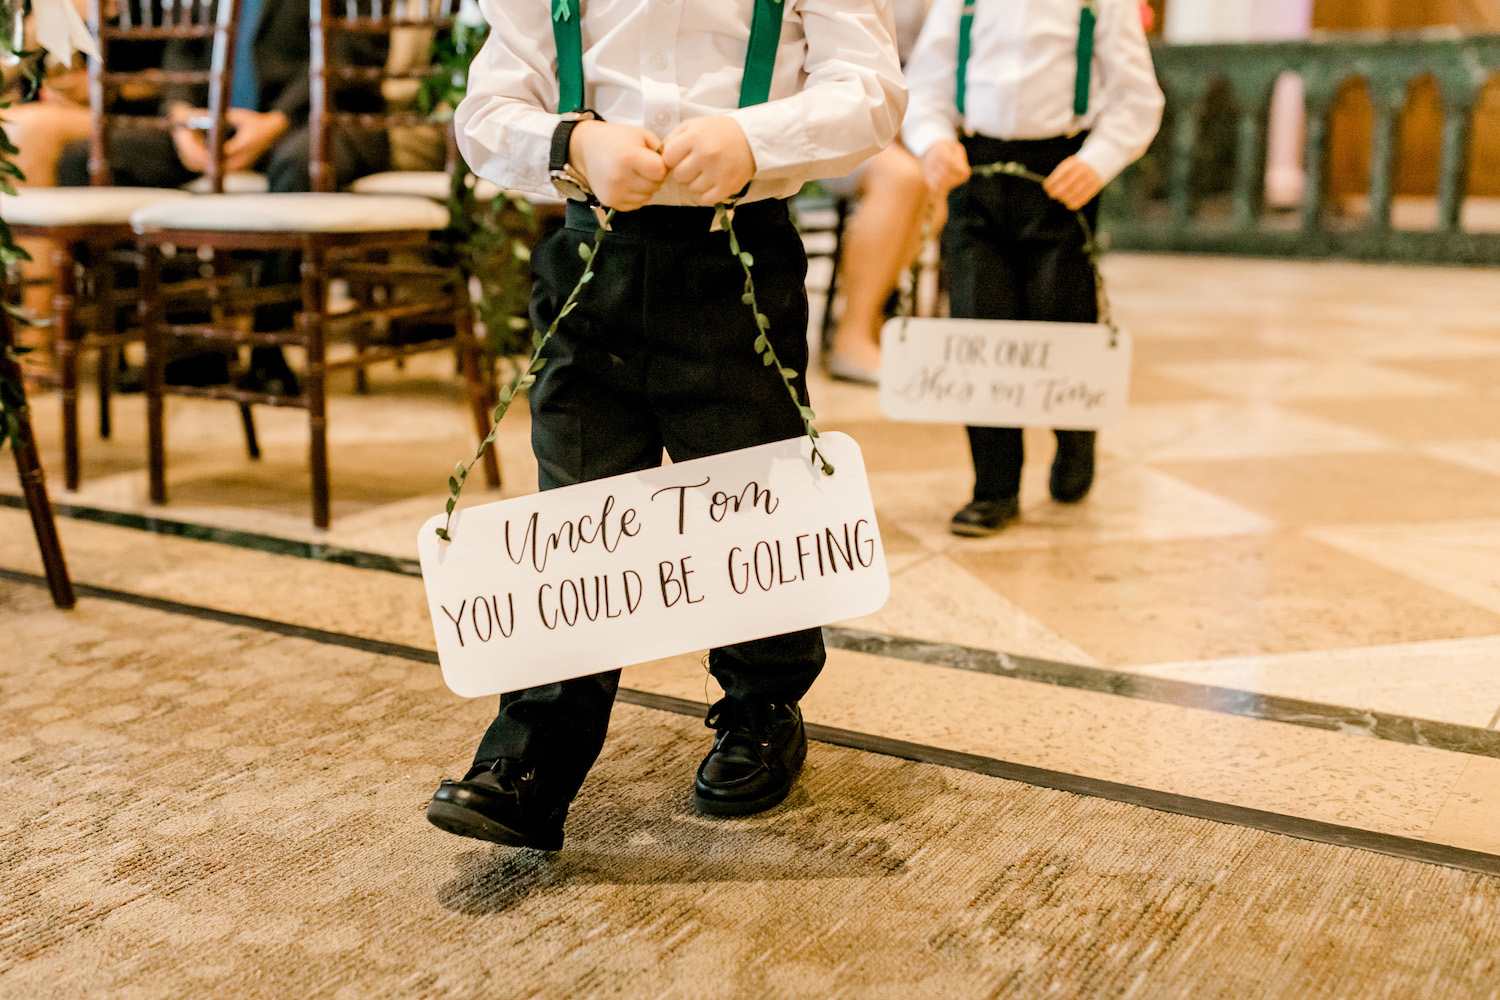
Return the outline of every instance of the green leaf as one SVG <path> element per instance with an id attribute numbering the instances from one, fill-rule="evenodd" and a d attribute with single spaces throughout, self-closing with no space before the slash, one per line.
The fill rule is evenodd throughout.
<path id="1" fill-rule="evenodd" d="M 770 320 L 765 314 L 756 312 L 755 319 L 758 327 L 763 331 L 767 331 L 770 326 Z"/>
<path id="2" fill-rule="evenodd" d="M 746 305 L 754 305 L 754 295 L 750 292 L 746 292 L 741 297 L 741 302 Z"/>
<path id="3" fill-rule="evenodd" d="M 455 463 L 455 466 L 453 476 L 465 476 L 467 471 L 465 464 L 462 462 Z"/>
<path id="4" fill-rule="evenodd" d="M 781 368 L 781 373 L 783 377 L 789 380 L 797 378 L 799 374 L 796 370 L 788 367 Z"/>
<path id="5" fill-rule="evenodd" d="M 508 385 L 501 387 L 499 391 L 498 396 L 501 402 L 507 404 L 512 400 L 514 393 L 512 386 Z"/>
<path id="6" fill-rule="evenodd" d="M 809 406 L 799 406 L 799 410 L 804 420 L 810 422 L 816 419 L 815 413 Z"/>
<path id="7" fill-rule="evenodd" d="M 775 358 L 771 353 L 767 353 L 762 356 L 763 365 L 768 367 L 775 363 Z"/>
<path id="8" fill-rule="evenodd" d="M 758 353 L 762 353 L 768 350 L 769 345 L 768 340 L 765 334 L 761 333 L 754 342 L 753 349 Z"/>
<path id="9" fill-rule="evenodd" d="M 586 284 L 592 280 L 594 276 L 594 271 L 588 271 L 583 274 L 580 279 L 580 284 Z"/>
<path id="10" fill-rule="evenodd" d="M 739 253 L 739 258 L 745 267 L 753 267 L 754 263 L 753 257 L 748 251 Z"/>
<path id="11" fill-rule="evenodd" d="M 448 481 L 450 493 L 455 496 L 459 494 L 461 488 L 459 480 L 451 475 Z"/>
<path id="12" fill-rule="evenodd" d="M 527 373 L 519 382 L 519 387 L 523 389 L 531 386 L 535 381 L 535 376 Z"/>
<path id="13" fill-rule="evenodd" d="M 449 533 L 446 529 L 441 527 L 436 529 L 436 533 L 439 538 L 445 541 L 451 541 Z"/>
<path id="14" fill-rule="evenodd" d="M 532 363 L 527 370 L 531 374 L 536 374 L 546 365 L 546 359 L 538 357 Z"/>
<path id="15" fill-rule="evenodd" d="M 579 244 L 579 254 L 581 259 L 585 261 L 589 261 L 593 253 L 589 244 L 585 242 Z"/>

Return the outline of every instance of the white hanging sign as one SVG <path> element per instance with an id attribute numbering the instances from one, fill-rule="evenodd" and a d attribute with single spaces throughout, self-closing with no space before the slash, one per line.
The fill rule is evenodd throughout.
<path id="1" fill-rule="evenodd" d="M 904 321 L 898 318 L 887 322 L 882 333 L 881 411 L 892 420 L 1005 427 L 1033 426 L 1086 430 L 1109 426 L 1122 418 L 1128 399 L 1132 346 L 1127 332 L 1114 333 L 1102 324 L 915 318 Z"/>
<path id="2" fill-rule="evenodd" d="M 436 537 L 441 515 L 424 524 L 417 543 L 445 683 L 457 694 L 470 697 L 511 691 L 710 647 L 752 640 L 875 612 L 886 602 L 889 580 L 862 455 L 852 437 L 830 432 L 817 440 L 836 473 L 826 477 L 810 460 L 811 442 L 799 438 L 473 507 L 454 514 L 449 544 Z"/>

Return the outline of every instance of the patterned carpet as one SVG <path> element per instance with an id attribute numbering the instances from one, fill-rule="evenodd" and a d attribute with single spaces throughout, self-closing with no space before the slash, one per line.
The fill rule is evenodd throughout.
<path id="1" fill-rule="evenodd" d="M 437 777 L 458 770 L 487 715 L 487 702 L 461 702 L 441 688 L 435 668 L 92 600 L 70 615 L 51 611 L 41 590 L 0 583 L 0 871 L 0 997 L 10 998 L 535 997 L 747 998 L 1192 997 L 1486 998 L 1500 996 L 1500 882 L 1478 876 L 817 744 L 804 781 L 789 803 L 760 818 L 724 822 L 693 816 L 687 789 L 708 735 L 696 720 L 621 705 L 605 755 L 575 806 L 564 852 L 550 857 L 448 838 L 425 825 L 421 809 Z"/>

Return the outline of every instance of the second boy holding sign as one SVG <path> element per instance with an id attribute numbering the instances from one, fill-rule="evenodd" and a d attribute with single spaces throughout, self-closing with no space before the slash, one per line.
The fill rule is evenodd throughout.
<path id="1" fill-rule="evenodd" d="M 906 69 L 911 97 L 903 129 L 904 142 L 922 161 L 930 186 L 949 195 L 949 217 L 942 240 L 953 318 L 1094 323 L 1098 316 L 1094 278 L 1075 211 L 1082 208 L 1092 227 L 1097 216 L 1097 196 L 1105 184 L 1145 151 L 1160 125 L 1163 104 L 1135 0 L 936 0 Z M 995 533 L 1018 516 L 1023 444 L 1020 428 L 972 427 L 968 429 L 976 476 L 973 499 L 951 519 L 954 534 L 977 537 Z M 1063 503 L 1082 500 L 1093 484 L 1095 435 L 1093 431 L 1059 430 L 1050 483 L 1052 496 Z M 1048 179 L 1044 187 L 1014 176 L 971 177 L 971 165 L 1013 161 Z"/>

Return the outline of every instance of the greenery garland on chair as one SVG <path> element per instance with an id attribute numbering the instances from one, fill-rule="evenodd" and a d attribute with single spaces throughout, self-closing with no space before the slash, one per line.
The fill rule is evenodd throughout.
<path id="1" fill-rule="evenodd" d="M 475 301 L 475 318 L 484 330 L 484 350 L 492 365 L 505 358 L 518 370 L 515 358 L 528 350 L 531 338 L 528 317 L 530 248 L 538 233 L 537 213 L 526 199 L 502 191 L 486 201 L 475 193 L 477 178 L 462 157 L 452 158 L 448 206 L 451 221 L 445 235 L 464 273 L 478 280 L 479 294 Z M 424 80 L 418 96 L 419 107 L 436 122 L 448 127 L 454 110 L 466 92 L 469 66 L 488 34 L 489 26 L 482 21 L 476 24 L 460 20 L 451 32 L 435 39 L 432 52 L 433 72 Z"/>
<path id="2" fill-rule="evenodd" d="M 24 386 L 19 383 L 19 356 L 28 349 L 7 343 L 3 347 L 7 364 L 0 365 L 0 446 L 18 441 L 25 410 Z M 17 44 L 18 31 L 4 29 L 0 34 L 0 50 L 19 61 L 22 83 L 28 92 L 34 92 L 41 84 L 43 53 L 39 50 L 27 50 Z M 11 106 L 8 101 L 0 101 L 0 193 L 15 196 L 15 181 L 24 179 L 24 175 L 12 158 L 20 152 L 4 130 L 3 111 Z M 17 264 L 31 260 L 30 254 L 17 243 L 9 225 L 0 217 L 0 267 L 7 273 Z M 8 29 L 17 24 L 24 13 L 21 0 L 0 0 L 0 27 Z M 2 307 L 21 325 L 35 325 L 6 295 Z"/>

